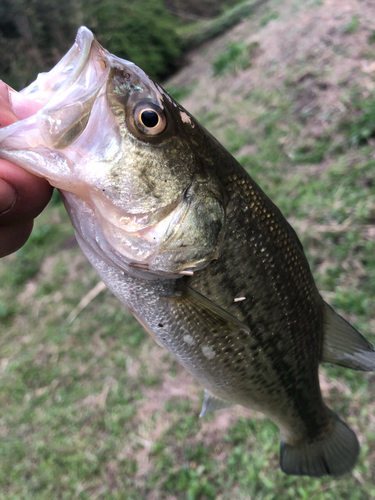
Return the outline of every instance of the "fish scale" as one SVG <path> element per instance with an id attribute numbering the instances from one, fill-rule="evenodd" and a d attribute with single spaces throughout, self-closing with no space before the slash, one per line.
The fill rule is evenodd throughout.
<path id="1" fill-rule="evenodd" d="M 165 348 L 203 384 L 205 393 L 201 415 L 236 404 L 261 411 L 277 424 L 281 433 L 280 466 L 288 474 L 316 476 L 337 476 L 351 472 L 360 451 L 355 433 L 324 404 L 319 384 L 319 364 L 323 361 L 358 370 L 371 371 L 375 370 L 375 349 L 368 341 L 324 302 L 316 288 L 305 254 L 296 234 L 278 209 L 249 175 L 207 130 L 138 67 L 109 53 L 99 45 L 88 28 L 81 28 L 71 51 L 49 72 L 42 75 L 22 93 L 42 104 L 42 109 L 33 116 L 0 130 L 0 156 L 47 180 L 60 191 L 82 250 L 107 286 L 123 302 L 158 343 Z"/>

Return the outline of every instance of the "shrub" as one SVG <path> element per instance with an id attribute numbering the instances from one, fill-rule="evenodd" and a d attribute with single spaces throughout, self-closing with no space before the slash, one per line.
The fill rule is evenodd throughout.
<path id="1" fill-rule="evenodd" d="M 120 57 L 131 61 L 138 65 L 152 77 L 162 77 L 168 75 L 177 65 L 181 52 L 181 46 L 180 39 L 175 30 L 176 21 L 169 12 L 165 10 L 161 0 L 111 0 L 104 4 L 100 1 L 90 0 L 86 10 L 88 25 L 96 34 L 99 41 L 106 49 Z"/>

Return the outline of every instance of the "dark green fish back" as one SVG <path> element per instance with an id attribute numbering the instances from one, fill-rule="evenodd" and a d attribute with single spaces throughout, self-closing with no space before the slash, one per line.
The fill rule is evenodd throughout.
<path id="1" fill-rule="evenodd" d="M 305 422 L 311 421 L 310 431 L 316 434 L 315 426 L 321 427 L 327 424 L 326 411 L 321 399 L 318 377 L 318 365 L 321 357 L 323 340 L 323 302 L 316 288 L 301 245 L 295 233 L 275 206 L 251 178 L 228 153 L 219 146 L 215 171 L 227 195 L 227 227 L 222 256 L 205 269 L 187 280 L 192 287 L 235 316 L 249 327 L 250 333 L 247 339 L 233 337 L 222 352 L 222 363 L 230 363 L 234 356 L 238 356 L 236 348 L 240 346 L 245 360 L 251 360 L 244 375 L 244 368 L 239 372 L 236 387 L 231 388 L 243 405 L 255 386 L 263 388 L 265 398 L 270 398 L 269 404 L 262 400 L 270 412 L 280 413 L 281 400 L 288 401 L 287 405 L 292 405 L 296 414 Z M 242 297 L 246 299 L 238 302 L 233 300 Z M 206 155 L 216 154 L 211 151 Z"/>

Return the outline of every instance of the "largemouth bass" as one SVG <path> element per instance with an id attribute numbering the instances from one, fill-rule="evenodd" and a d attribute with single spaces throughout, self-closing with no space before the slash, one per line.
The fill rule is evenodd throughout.
<path id="1" fill-rule="evenodd" d="M 86 28 L 80 28 L 74 46 L 49 73 L 42 74 L 21 93 L 43 106 L 36 114 L 0 130 L 0 156 L 47 180 L 60 191 L 80 245 L 87 257 L 109 289 L 123 302 L 158 343 L 169 351 L 206 388 L 201 416 L 218 409 L 238 404 L 261 411 L 276 423 L 282 434 L 280 461 L 282 470 L 289 474 L 316 476 L 345 474 L 354 467 L 360 449 L 355 433 L 324 404 L 319 384 L 318 371 L 320 362 L 329 362 L 357 370 L 375 370 L 375 351 L 372 345 L 323 301 L 316 287 L 300 242 L 294 231 L 277 208 L 236 160 L 184 109 L 138 67 L 107 52 Z"/>

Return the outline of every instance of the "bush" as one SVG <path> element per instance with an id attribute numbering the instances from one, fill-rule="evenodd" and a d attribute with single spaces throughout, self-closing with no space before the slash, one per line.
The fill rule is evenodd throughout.
<path id="1" fill-rule="evenodd" d="M 176 30 L 185 23 L 217 15 L 230 6 L 237 4 L 239 0 L 63 0 L 0 0 L 0 78 L 18 91 L 34 80 L 39 72 L 48 71 L 55 65 L 73 44 L 77 30 L 83 23 L 93 30 L 100 43 L 111 52 L 122 58 L 130 60 L 138 65 L 153 78 L 160 79 L 170 75 L 179 65 L 183 49 L 182 35 Z M 227 20 L 219 18 L 220 23 L 214 25 L 213 35 L 204 23 L 195 23 L 196 35 L 195 46 L 210 37 L 223 31 L 227 26 Z M 234 18 L 230 16 L 230 25 L 244 15 L 241 8 Z"/>
<path id="2" fill-rule="evenodd" d="M 181 52 L 181 46 L 180 39 L 175 30 L 176 23 L 175 19 L 164 7 L 161 0 L 129 0 L 125 2 L 121 0 L 111 0 L 104 4 L 100 1 L 91 1 L 87 8 L 88 25 L 95 33 L 99 41 L 105 48 L 119 57 L 130 60 L 139 66 L 151 76 L 160 78 L 169 74 L 177 65 Z"/>
<path id="3" fill-rule="evenodd" d="M 82 21 L 82 0 L 36 0 L 32 2 L 28 0 L 0 0 L 0 78 L 8 84 L 18 90 L 33 81 L 39 72 L 48 70 L 57 63 L 73 43 L 76 32 Z"/>

